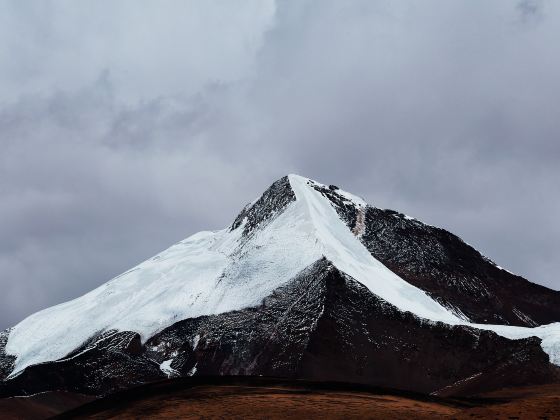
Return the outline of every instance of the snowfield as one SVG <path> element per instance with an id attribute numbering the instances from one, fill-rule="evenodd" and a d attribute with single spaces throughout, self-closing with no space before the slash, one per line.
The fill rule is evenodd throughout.
<path id="1" fill-rule="evenodd" d="M 311 186 L 320 184 L 296 175 L 289 175 L 289 182 L 297 199 L 249 236 L 242 236 L 243 225 L 233 230 L 229 228 L 215 232 L 200 232 L 186 239 L 81 297 L 33 314 L 11 329 L 5 351 L 16 357 L 15 366 L 10 376 L 15 376 L 29 365 L 61 359 L 97 333 L 114 330 L 138 332 L 144 341 L 163 329 L 183 319 L 226 312 L 257 305 L 276 288 L 288 282 L 302 270 L 324 256 L 340 270 L 366 286 L 370 291 L 403 311 L 409 311 L 421 318 L 453 325 L 465 325 L 493 331 L 507 338 L 516 339 L 536 336 L 542 339 L 542 347 L 550 356 L 551 362 L 560 365 L 560 323 L 531 328 L 469 323 L 438 303 L 424 292 L 400 278 L 372 256 L 356 236 L 340 218 L 328 199 Z M 361 199 L 349 193 L 336 191 L 360 209 L 366 205 Z M 161 370 L 171 375 L 171 359 L 161 364 Z"/>

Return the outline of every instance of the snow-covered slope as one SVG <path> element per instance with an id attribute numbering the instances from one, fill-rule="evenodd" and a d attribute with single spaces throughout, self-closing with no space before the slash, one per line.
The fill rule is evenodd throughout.
<path id="1" fill-rule="evenodd" d="M 560 364 L 560 324 L 531 328 L 469 324 L 441 305 L 422 290 L 405 281 L 374 258 L 358 238 L 362 233 L 358 223 L 356 229 L 350 230 L 329 201 L 315 188 L 326 186 L 296 175 L 290 175 L 283 182 L 294 197 L 272 200 L 276 205 L 254 217 L 249 206 L 230 228 L 215 232 L 200 232 L 177 244 L 80 298 L 45 310 L 32 315 L 11 329 L 5 349 L 6 354 L 16 356 L 12 377 L 31 365 L 61 359 L 100 332 L 113 330 L 138 332 L 144 341 L 180 320 L 256 306 L 276 289 L 291 280 L 301 271 L 323 257 L 332 262 L 334 266 L 364 285 L 373 293 L 402 311 L 409 311 L 421 318 L 453 325 L 471 325 L 477 328 L 492 330 L 505 337 L 520 338 L 534 335 L 543 338 L 542 346 L 554 362 Z M 358 221 L 366 203 L 351 194 L 337 189 L 337 193 L 346 204 L 358 209 Z"/>

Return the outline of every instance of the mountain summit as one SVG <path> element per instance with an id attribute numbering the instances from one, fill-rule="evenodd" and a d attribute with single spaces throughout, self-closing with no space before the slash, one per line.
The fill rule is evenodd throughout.
<path id="1" fill-rule="evenodd" d="M 550 382 L 560 379 L 560 293 L 530 282 L 499 267 L 456 236 L 444 230 L 420 222 L 398 212 L 371 207 L 354 194 L 295 175 L 289 175 L 274 182 L 260 198 L 246 206 L 227 229 L 197 233 L 77 299 L 40 311 L 0 334 L 0 395 L 17 395 L 59 389 L 99 395 L 166 377 L 196 375 L 263 375 L 358 382 L 442 394 L 465 394 L 509 385 Z"/>

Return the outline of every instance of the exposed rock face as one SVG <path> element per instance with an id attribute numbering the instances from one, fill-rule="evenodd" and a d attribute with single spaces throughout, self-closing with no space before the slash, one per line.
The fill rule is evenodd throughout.
<path id="1" fill-rule="evenodd" d="M 291 187 L 287 175 L 273 183 L 255 203 L 248 205 L 240 212 L 231 226 L 231 230 L 237 229 L 245 221 L 243 230 L 243 234 L 247 236 L 262 224 L 265 223 L 279 213 L 291 202 L 295 200 L 295 196 Z"/>
<path id="2" fill-rule="evenodd" d="M 366 232 L 361 239 L 372 255 L 405 280 L 426 291 L 441 303 L 450 308 L 457 309 L 473 322 L 528 326 L 547 324 L 560 320 L 560 293 L 533 283 L 500 268 L 458 237 L 442 229 L 427 225 L 395 212 L 368 207 L 366 214 Z"/>
<path id="3" fill-rule="evenodd" d="M 548 357 L 540 348 L 538 339 L 509 340 L 494 333 L 471 328 L 424 321 L 409 313 L 404 313 L 378 298 L 363 286 L 338 270 L 324 258 L 305 270 L 291 282 L 277 290 L 258 307 L 181 321 L 164 330 L 142 345 L 137 334 L 129 332 L 108 332 L 96 337 L 63 360 L 32 366 L 5 384 L 2 390 L 3 396 L 25 392 L 30 393 L 59 389 L 85 393 L 102 394 L 170 376 L 209 375 L 257 375 L 356 382 L 430 393 L 455 386 L 460 381 L 468 382 L 481 376 L 492 380 L 477 382 L 468 389 L 465 383 L 460 392 L 475 392 L 517 383 L 534 384 L 551 382 L 558 378 L 558 370 L 548 362 Z M 167 375 L 159 368 L 164 361 L 169 361 L 171 375 Z"/>

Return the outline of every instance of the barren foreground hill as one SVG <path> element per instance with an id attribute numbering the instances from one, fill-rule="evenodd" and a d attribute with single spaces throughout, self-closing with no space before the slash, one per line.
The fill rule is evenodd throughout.
<path id="1" fill-rule="evenodd" d="M 184 378 L 147 385 L 92 402 L 58 417 L 60 419 L 87 419 L 186 418 L 303 419 L 324 418 L 357 419 L 371 418 L 412 419 L 466 419 L 481 418 L 504 419 L 560 419 L 560 384 L 506 389 L 469 398 L 444 398 L 367 386 L 337 383 L 322 383 L 302 381 L 291 381 L 269 378 L 223 377 L 219 378 Z"/>

